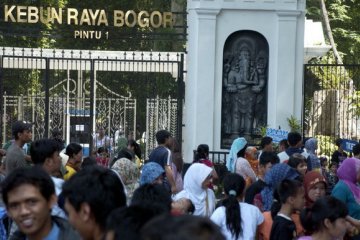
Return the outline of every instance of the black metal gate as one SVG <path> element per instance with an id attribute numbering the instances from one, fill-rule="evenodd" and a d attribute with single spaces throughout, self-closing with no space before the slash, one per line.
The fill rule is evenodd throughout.
<path id="1" fill-rule="evenodd" d="M 67 142 L 75 141 L 88 145 L 90 149 L 92 140 L 97 129 L 104 128 L 116 148 L 118 138 L 126 138 L 142 139 L 147 147 L 153 146 L 154 136 L 148 134 L 165 126 L 156 120 L 168 117 L 172 118 L 167 127 L 180 142 L 182 138 L 181 130 L 182 126 L 182 112 L 184 96 L 184 53 L 118 52 L 65 50 L 2 48 L 0 52 L 0 108 L 1 118 L 0 123 L 2 144 L 11 139 L 11 123 L 18 119 L 29 121 L 33 123 L 33 135 L 34 139 L 49 137 L 54 129 L 59 130 Z M 159 116 L 160 111 L 150 117 L 145 113 L 149 112 L 151 99 L 164 99 L 174 103 L 176 108 L 171 115 Z"/>
<path id="2" fill-rule="evenodd" d="M 336 148 L 334 143 L 337 138 L 359 141 L 360 137 L 360 65 L 310 64 L 304 65 L 304 101 L 303 124 L 304 137 L 316 137 L 319 141 L 320 154 L 329 156 Z"/>

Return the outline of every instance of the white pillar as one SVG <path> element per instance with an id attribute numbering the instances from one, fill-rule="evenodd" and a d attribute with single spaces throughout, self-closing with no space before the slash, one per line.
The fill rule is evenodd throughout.
<path id="1" fill-rule="evenodd" d="M 214 149 L 212 145 L 214 132 L 213 130 L 214 122 L 213 116 L 214 108 L 213 100 L 214 95 L 215 71 L 215 62 L 216 56 L 215 52 L 216 40 L 216 17 L 220 10 L 204 9 L 189 9 L 189 20 L 191 23 L 189 27 L 189 52 L 187 60 L 188 66 L 188 76 L 186 84 L 185 117 L 184 140 L 184 161 L 188 163 L 193 161 L 193 150 L 196 149 L 198 144 L 204 143 L 209 145 L 210 149 Z"/>

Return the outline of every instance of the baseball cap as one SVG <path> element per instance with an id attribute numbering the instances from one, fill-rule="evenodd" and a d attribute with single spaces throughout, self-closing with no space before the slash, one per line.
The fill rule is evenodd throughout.
<path id="1" fill-rule="evenodd" d="M 26 130 L 30 130 L 31 132 L 32 128 L 32 124 L 28 122 L 24 121 L 17 121 L 13 123 L 12 128 L 12 134 L 15 138 L 17 135 L 17 134 L 22 132 Z"/>

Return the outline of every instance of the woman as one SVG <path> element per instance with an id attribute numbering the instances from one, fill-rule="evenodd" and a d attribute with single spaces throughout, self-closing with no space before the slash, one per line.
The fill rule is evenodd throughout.
<path id="1" fill-rule="evenodd" d="M 226 239 L 230 240 L 251 239 L 255 239 L 257 228 L 264 220 L 263 216 L 258 208 L 252 205 L 242 202 L 245 186 L 245 181 L 241 176 L 237 174 L 231 173 L 226 176 L 223 181 L 225 194 L 226 198 L 222 202 L 222 206 L 216 209 L 212 215 L 211 220 L 218 225 L 221 229 Z"/>
<path id="2" fill-rule="evenodd" d="M 308 159 L 310 160 L 307 164 L 308 171 L 315 170 L 321 171 L 321 167 L 320 160 L 317 156 L 316 151 L 318 147 L 318 144 L 317 139 L 313 138 L 309 138 L 305 143 L 305 148 L 307 152 L 309 155 Z"/>
<path id="3" fill-rule="evenodd" d="M 139 186 L 138 181 L 140 174 L 139 170 L 136 164 L 136 163 L 127 158 L 123 157 L 121 158 L 116 160 L 114 164 L 112 165 L 111 169 L 117 173 L 118 173 L 124 186 L 125 186 L 128 203 L 131 199 L 136 188 Z"/>
<path id="4" fill-rule="evenodd" d="M 308 236 L 300 237 L 299 240 L 335 240 L 342 239 L 346 233 L 348 226 L 346 218 L 348 213 L 348 211 L 345 204 L 337 199 L 329 196 L 318 199 L 311 208 L 306 208 L 302 211 L 301 216 L 301 222 L 307 232 Z"/>
<path id="5" fill-rule="evenodd" d="M 172 156 L 172 164 L 171 164 L 173 176 L 175 181 L 176 188 L 176 192 L 179 192 L 183 190 L 183 184 L 182 171 L 184 162 L 183 159 L 180 147 L 180 145 L 176 139 L 175 138 L 171 138 L 171 148 L 170 148 Z"/>
<path id="6" fill-rule="evenodd" d="M 198 145 L 197 149 L 193 163 L 200 163 L 204 164 L 209 167 L 213 169 L 213 173 L 212 171 L 213 176 L 213 180 L 217 180 L 218 178 L 217 172 L 216 171 L 212 162 L 209 158 L 209 146 L 206 144 L 202 144 Z M 213 189 L 213 184 L 210 184 L 209 188 L 212 189 Z"/>
<path id="7" fill-rule="evenodd" d="M 312 171 L 308 172 L 307 172 L 304 178 L 305 198 L 305 207 L 311 207 L 314 203 L 314 202 L 320 198 L 325 196 L 326 195 L 327 183 L 324 177 L 319 171 L 315 170 Z"/>
<path id="8" fill-rule="evenodd" d="M 182 198 L 186 198 L 191 200 L 195 207 L 193 215 L 206 216 L 210 217 L 215 207 L 215 194 L 211 189 L 207 188 L 212 181 L 212 168 L 200 163 L 193 163 L 189 168 L 186 173 L 184 177 L 184 190 L 174 196 L 175 201 Z"/>
<path id="9" fill-rule="evenodd" d="M 339 179 L 338 183 L 335 186 L 332 191 L 331 195 L 345 203 L 349 211 L 349 215 L 355 219 L 360 220 L 360 189 L 357 185 L 360 179 L 360 160 L 356 158 L 349 158 L 344 160 L 340 166 L 337 171 L 337 175 Z"/>
<path id="10" fill-rule="evenodd" d="M 247 143 L 245 139 L 243 140 L 244 146 L 243 144 L 241 149 L 240 147 L 237 153 L 237 158 L 235 162 L 235 173 L 239 174 L 240 175 L 245 179 L 246 183 L 246 188 L 250 186 L 252 183 L 256 181 L 256 175 L 249 162 L 245 157 L 245 155 L 247 147 Z"/>
<path id="11" fill-rule="evenodd" d="M 64 176 L 64 180 L 67 180 L 72 176 L 78 171 L 80 170 L 82 161 L 83 154 L 81 145 L 77 143 L 71 143 L 66 147 L 65 154 L 69 157 L 65 166 L 66 172 Z"/>

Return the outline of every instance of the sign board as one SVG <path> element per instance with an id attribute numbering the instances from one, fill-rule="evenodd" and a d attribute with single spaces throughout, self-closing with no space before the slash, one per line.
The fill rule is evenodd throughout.
<path id="1" fill-rule="evenodd" d="M 277 129 L 267 128 L 266 132 L 266 136 L 268 136 L 272 138 L 273 140 L 273 142 L 278 143 L 282 140 L 287 138 L 289 132 L 281 129 Z"/>
<path id="2" fill-rule="evenodd" d="M 345 151 L 352 152 L 353 147 L 357 144 L 360 142 L 358 142 L 353 140 L 343 139 L 342 140 L 342 147 Z"/>

